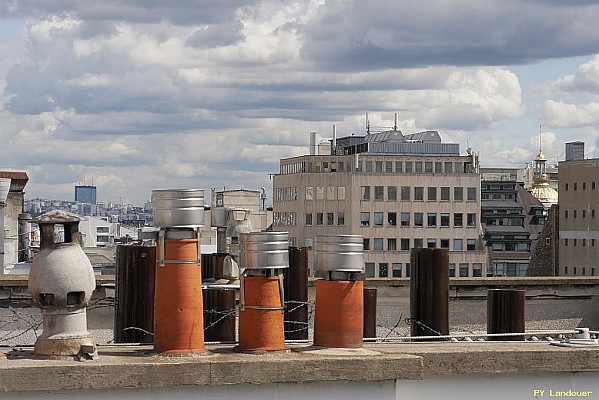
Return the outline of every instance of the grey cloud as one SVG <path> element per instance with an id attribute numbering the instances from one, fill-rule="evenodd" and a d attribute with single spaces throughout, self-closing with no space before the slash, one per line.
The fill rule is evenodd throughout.
<path id="1" fill-rule="evenodd" d="M 316 65 L 329 69 L 340 69 L 349 71 L 388 68 L 420 67 L 430 65 L 505 65 L 527 63 L 546 58 L 582 55 L 596 52 L 599 41 L 599 30 L 581 27 L 593 27 L 599 16 L 599 5 L 562 7 L 514 1 L 460 2 L 436 2 L 427 6 L 419 2 L 398 2 L 387 0 L 365 2 L 359 1 L 344 2 L 341 6 L 324 5 L 318 17 L 307 26 L 305 31 L 306 41 L 302 49 L 302 56 Z"/>

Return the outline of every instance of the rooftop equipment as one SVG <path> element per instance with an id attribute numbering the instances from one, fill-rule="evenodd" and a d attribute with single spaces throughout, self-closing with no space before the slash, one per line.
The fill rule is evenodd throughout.
<path id="1" fill-rule="evenodd" d="M 283 307 L 284 301 L 283 276 L 280 270 L 289 268 L 289 240 L 287 232 L 254 232 L 252 233 L 241 233 L 239 237 L 240 259 L 240 268 L 244 270 L 241 275 L 240 290 L 239 321 L 239 345 L 237 349 L 243 351 L 270 351 L 285 350 Z"/>
<path id="2" fill-rule="evenodd" d="M 5 217 L 4 211 L 11 183 L 11 178 L 0 178 L 0 274 L 4 274 L 5 237 L 5 225 L 4 221 Z"/>
<path id="3" fill-rule="evenodd" d="M 154 351 L 166 354 L 186 354 L 205 352 L 204 341 L 203 304 L 200 258 L 200 228 L 204 223 L 204 191 L 200 189 L 167 189 L 152 191 L 152 198 L 154 213 L 154 226 L 159 228 L 155 281 L 154 318 Z"/>
<path id="4" fill-rule="evenodd" d="M 362 347 L 363 339 L 363 298 L 364 282 L 363 237 L 359 235 L 323 235 L 315 237 L 314 248 L 314 267 L 316 274 L 324 279 L 316 280 L 316 297 L 314 331 L 314 345 L 326 347 L 351 348 L 357 348 Z"/>
<path id="5" fill-rule="evenodd" d="M 55 210 L 31 221 L 39 225 L 41 234 L 40 252 L 34 257 L 29 276 L 28 289 L 37 307 L 41 308 L 43 323 L 43 333 L 36 339 L 34 354 L 48 356 L 76 356 L 84 347 L 86 353 L 95 352 L 95 340 L 87 331 L 86 306 L 91 297 L 96 285 L 93 269 L 89 260 L 80 245 L 79 223 L 81 218 L 68 212 Z M 60 230 L 60 224 L 64 229 Z"/>

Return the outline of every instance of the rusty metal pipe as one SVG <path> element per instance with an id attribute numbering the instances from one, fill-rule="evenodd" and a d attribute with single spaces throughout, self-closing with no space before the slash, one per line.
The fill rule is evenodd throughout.
<path id="1" fill-rule="evenodd" d="M 523 333 L 523 335 L 511 336 L 498 336 L 490 337 L 490 340 L 511 341 L 521 341 L 525 340 L 525 290 L 503 289 L 489 289 L 487 292 L 487 333 L 493 334 L 500 333 Z"/>
<path id="2" fill-rule="evenodd" d="M 309 316 L 308 303 L 308 267 L 307 248 L 303 247 L 289 247 L 289 255 L 290 269 L 283 269 L 286 307 L 285 314 L 285 340 L 304 340 L 308 339 L 308 322 Z"/>
<path id="3" fill-rule="evenodd" d="M 449 335 L 449 330 L 449 254 L 448 249 L 439 249 L 420 248 L 411 250 L 410 298 L 411 336 Z"/>
<path id="4" fill-rule="evenodd" d="M 377 288 L 366 288 L 365 286 L 363 294 L 364 299 L 363 303 L 364 311 L 364 319 L 363 338 L 376 338 L 376 318 L 377 296 Z"/>

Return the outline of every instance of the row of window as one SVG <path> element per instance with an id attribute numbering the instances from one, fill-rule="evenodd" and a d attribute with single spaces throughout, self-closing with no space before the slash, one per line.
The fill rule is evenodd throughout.
<path id="1" fill-rule="evenodd" d="M 297 187 L 282 187 L 280 188 L 273 188 L 273 201 L 277 202 L 292 201 L 297 201 Z"/>
<path id="2" fill-rule="evenodd" d="M 423 248 L 425 244 L 425 240 L 422 238 L 398 238 L 386 238 L 386 248 L 384 248 L 385 240 L 384 238 L 363 238 L 364 247 L 364 251 L 374 250 L 375 251 L 398 251 L 408 251 L 412 248 Z M 476 239 L 453 239 L 452 251 L 472 251 L 476 250 Z M 426 248 L 437 248 L 438 243 L 440 248 L 450 248 L 450 239 L 446 239 L 426 238 Z M 466 244 L 466 248 L 464 248 L 464 241 Z"/>
<path id="3" fill-rule="evenodd" d="M 404 227 L 424 227 L 426 218 L 426 227 L 450 227 L 450 213 L 439 213 L 431 212 L 427 213 L 417 212 L 413 213 L 413 219 L 411 220 L 412 213 L 406 212 L 400 212 L 399 226 Z M 371 226 L 371 214 L 373 217 L 373 226 L 385 227 L 384 212 L 360 212 L 360 226 Z M 394 212 L 387 212 L 386 226 L 390 227 L 394 227 L 398 225 L 398 213 Z M 463 213 L 453 213 L 453 227 L 464 227 Z M 476 213 L 466 213 L 466 226 L 471 227 L 476 227 Z"/>
<path id="4" fill-rule="evenodd" d="M 516 198 L 516 194 L 514 193 L 482 193 L 481 195 L 481 199 L 484 200 L 515 200 Z"/>
<path id="5" fill-rule="evenodd" d="M 273 215 L 273 224 L 276 226 L 293 226 L 297 225 L 297 213 L 295 212 L 274 212 Z"/>
<path id="6" fill-rule="evenodd" d="M 580 240 L 581 246 L 583 247 L 587 247 L 587 239 L 583 239 L 585 238 L 581 239 Z M 594 247 L 595 245 L 595 239 L 593 238 L 589 240 L 589 243 L 590 247 Z M 572 239 L 572 244 L 573 246 L 577 246 L 579 242 L 578 239 L 574 238 L 576 239 Z M 564 239 L 564 246 L 569 246 L 569 239 L 565 238 L 567 239 Z"/>
<path id="7" fill-rule="evenodd" d="M 580 269 L 577 267 L 572 267 L 572 275 L 580 275 L 584 276 L 587 275 L 587 267 L 580 267 Z M 595 276 L 595 267 L 589 267 L 588 271 L 590 272 L 590 276 Z M 564 269 L 565 275 L 568 275 L 569 267 L 565 265 Z"/>
<path id="8" fill-rule="evenodd" d="M 575 191 L 578 190 L 578 183 L 576 182 L 575 181 L 572 185 L 572 189 Z M 596 188 L 596 182 L 592 181 L 590 187 L 591 190 L 595 190 Z M 582 182 L 582 190 L 586 190 L 587 188 L 587 184 L 586 182 Z M 569 183 L 565 183 L 565 191 L 568 191 L 569 189 Z"/>
<path id="9" fill-rule="evenodd" d="M 336 225 L 341 226 L 345 225 L 345 221 L 344 212 L 336 212 L 338 213 L 329 212 L 325 213 L 321 212 L 315 213 L 305 213 L 305 226 L 320 225 L 325 225 L 325 215 L 326 217 L 326 225 L 331 226 L 335 225 L 335 216 L 336 218 Z"/>
<path id="10" fill-rule="evenodd" d="M 399 200 L 404 201 L 425 201 L 425 187 L 420 187 L 400 186 L 399 195 Z M 385 200 L 385 186 L 361 186 L 361 200 L 366 201 L 373 199 L 376 201 L 381 201 Z M 450 201 L 450 187 L 426 187 L 426 201 Z M 398 201 L 398 186 L 386 186 L 386 201 Z M 464 187 L 453 187 L 453 201 L 460 202 L 464 200 Z M 477 187 L 467 187 L 467 201 L 476 201 Z"/>
<path id="11" fill-rule="evenodd" d="M 391 270 L 389 270 L 389 263 L 378 263 L 378 277 L 383 278 L 392 277 L 401 278 L 405 277 L 406 278 L 410 277 L 410 263 L 391 263 Z M 482 263 L 472 263 L 472 270 L 469 263 L 459 263 L 457 271 L 460 277 L 482 277 Z M 365 262 L 365 272 L 367 278 L 375 278 L 375 270 L 376 264 L 371 262 Z M 456 263 L 449 263 L 449 277 L 456 277 Z"/>
<path id="12" fill-rule="evenodd" d="M 595 209 L 588 210 L 586 209 L 582 209 L 580 214 L 582 218 L 586 218 L 588 213 L 589 215 L 590 213 L 590 217 L 594 219 L 596 214 Z M 564 219 L 568 219 L 570 210 L 565 209 L 567 210 L 564 210 Z M 573 218 L 577 218 L 578 216 L 578 210 L 572 210 L 571 209 Z"/>
<path id="13" fill-rule="evenodd" d="M 319 186 L 313 187 L 308 185 L 305 189 L 305 200 L 324 200 L 326 194 L 326 200 L 346 200 L 346 190 L 345 186 L 329 186 L 325 187 Z"/>
<path id="14" fill-rule="evenodd" d="M 448 174 L 453 173 L 464 173 L 464 162 L 459 162 L 423 161 L 385 161 L 381 160 L 373 161 L 367 160 L 365 161 L 358 161 L 357 171 L 364 172 L 406 173 L 444 173 Z"/>

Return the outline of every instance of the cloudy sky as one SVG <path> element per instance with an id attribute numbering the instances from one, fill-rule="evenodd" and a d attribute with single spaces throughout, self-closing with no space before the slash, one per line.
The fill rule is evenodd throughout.
<path id="1" fill-rule="evenodd" d="M 599 157 L 599 1 L 587 0 L 444 0 L 300 0 L 200 0 L 114 0 L 0 0 L 0 169 L 24 170 L 31 176 L 26 196 L 72 200 L 74 184 L 95 182 L 99 201 L 125 201 L 142 205 L 156 188 L 270 188 L 269 173 L 278 171 L 278 159 L 308 153 L 309 131 L 318 131 L 321 138 L 329 138 L 334 123 L 340 136 L 364 132 L 367 111 L 373 127 L 391 127 L 396 113 L 403 133 L 437 129 L 445 140 L 480 151 L 482 166 L 522 166 L 537 154 L 541 124 L 544 152 L 551 162 L 564 159 L 564 142 L 584 140 L 587 157 Z"/>

